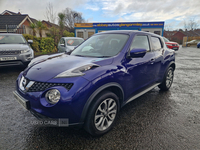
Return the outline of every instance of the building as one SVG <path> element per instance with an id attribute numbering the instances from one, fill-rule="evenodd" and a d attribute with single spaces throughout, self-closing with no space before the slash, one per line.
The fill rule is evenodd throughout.
<path id="1" fill-rule="evenodd" d="M 150 32 L 163 36 L 164 28 L 164 22 L 111 22 L 109 23 L 75 23 L 75 37 L 81 37 L 85 39 L 89 38 L 91 36 L 96 33 L 105 31 L 114 30 L 136 30 Z"/>
<path id="2" fill-rule="evenodd" d="M 12 33 L 27 34 L 31 34 L 31 36 L 33 31 L 30 27 L 31 22 L 32 23 L 36 23 L 38 21 L 35 19 L 28 16 L 30 15 L 26 14 L 21 14 L 19 11 L 18 13 L 12 12 L 8 10 L 5 10 L 4 12 L 0 14 L 0 33 L 8 33 L 6 32 Z M 43 19 L 42 23 L 49 27 L 49 28 L 53 26 L 58 27 L 57 25 L 44 20 Z M 49 33 L 49 30 L 43 30 L 42 35 L 42 37 L 46 37 L 46 33 Z M 39 32 L 36 28 L 36 36 L 39 37 Z"/>

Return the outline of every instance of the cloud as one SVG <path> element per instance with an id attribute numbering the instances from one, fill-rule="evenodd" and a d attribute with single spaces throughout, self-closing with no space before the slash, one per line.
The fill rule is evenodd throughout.
<path id="1" fill-rule="evenodd" d="M 23 14 L 27 14 L 31 17 L 40 20 L 44 20 L 45 18 L 44 16 L 46 12 L 46 8 L 49 2 L 51 2 L 52 3 L 54 7 L 54 11 L 58 13 L 63 11 L 64 9 L 68 7 L 74 9 L 81 6 L 81 7 L 89 0 L 69 0 L 65 1 L 61 0 L 33 0 L 19 0 L 21 1 L 15 0 L 0 0 L 0 13 L 1 13 L 5 10 L 14 11 L 12 12 L 17 12 L 20 10 L 21 13 Z"/>
<path id="2" fill-rule="evenodd" d="M 184 16 L 192 16 L 195 14 L 199 14 L 200 16 L 199 7 L 200 5 L 200 1 L 194 0 L 187 1 L 179 0 L 167 0 L 163 1 L 147 0 L 136 0 L 132 1 L 128 0 L 103 0 L 102 2 L 104 13 L 111 16 L 115 16 L 117 15 L 126 19 L 124 20 L 135 21 L 163 21 L 175 18 L 178 20 L 184 19 Z"/>
<path id="3" fill-rule="evenodd" d="M 90 4 L 86 5 L 86 9 L 88 9 L 94 11 L 98 11 L 100 8 L 98 6 L 94 5 L 88 5 Z"/>

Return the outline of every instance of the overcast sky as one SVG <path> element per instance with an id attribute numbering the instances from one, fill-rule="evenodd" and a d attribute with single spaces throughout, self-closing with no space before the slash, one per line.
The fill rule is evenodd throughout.
<path id="1" fill-rule="evenodd" d="M 183 22 L 192 19 L 199 23 L 199 29 L 200 27 L 200 0 L 18 0 L 0 0 L 0 14 L 5 10 L 16 12 L 20 11 L 23 14 L 28 14 L 29 16 L 38 20 L 48 20 L 45 18 L 46 8 L 49 2 L 53 4 L 54 10 L 57 13 L 61 12 L 68 7 L 72 9 L 82 13 L 84 19 L 88 20 L 88 22 L 123 22 L 156 21 L 165 21 L 165 26 L 173 29 L 184 28 Z"/>

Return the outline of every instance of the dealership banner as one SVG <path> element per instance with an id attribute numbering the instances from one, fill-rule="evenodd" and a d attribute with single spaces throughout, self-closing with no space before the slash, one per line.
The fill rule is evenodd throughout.
<path id="1" fill-rule="evenodd" d="M 75 23 L 75 27 L 81 27 L 88 28 L 86 27 L 101 28 L 111 28 L 115 27 L 120 28 L 137 27 L 164 27 L 164 22 L 126 22 L 116 23 L 112 22 L 114 23 Z"/>

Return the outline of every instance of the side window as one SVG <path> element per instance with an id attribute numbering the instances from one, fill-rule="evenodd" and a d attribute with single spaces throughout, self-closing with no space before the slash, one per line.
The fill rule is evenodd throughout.
<path id="1" fill-rule="evenodd" d="M 162 45 L 160 39 L 157 37 L 151 37 L 152 44 L 153 48 L 153 50 L 158 50 L 162 48 Z"/>
<path id="2" fill-rule="evenodd" d="M 65 40 L 62 38 L 61 37 L 60 44 L 64 44 L 65 46 Z"/>
<path id="3" fill-rule="evenodd" d="M 149 40 L 148 41 L 148 36 L 140 35 L 136 36 L 135 36 L 131 45 L 130 50 L 138 48 L 142 48 L 148 50 L 146 51 L 150 51 Z"/>

